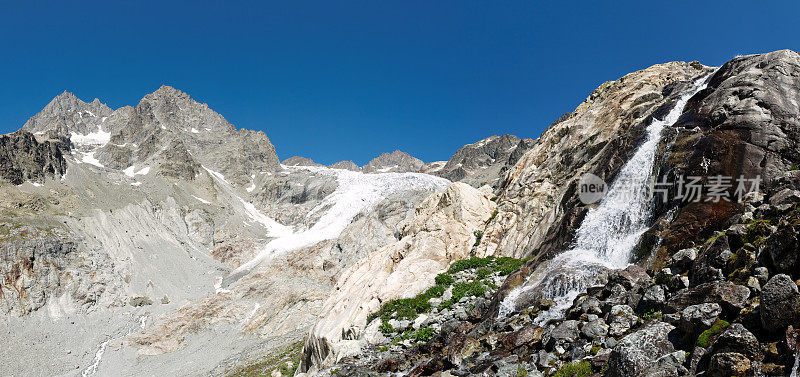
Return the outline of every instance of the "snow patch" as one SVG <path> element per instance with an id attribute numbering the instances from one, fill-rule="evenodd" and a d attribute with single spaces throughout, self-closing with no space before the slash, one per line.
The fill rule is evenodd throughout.
<path id="1" fill-rule="evenodd" d="M 192 195 L 194 198 L 201 202 L 205 204 L 211 204 L 211 202 L 196 196 Z"/>
<path id="2" fill-rule="evenodd" d="M 79 146 L 86 146 L 101 147 L 110 141 L 111 136 L 111 132 L 104 132 L 101 126 L 98 125 L 98 131 L 89 133 L 84 135 L 73 132 L 71 133 L 70 140 L 73 143 Z"/>
<path id="3" fill-rule="evenodd" d="M 315 244 L 322 241 L 337 238 L 358 214 L 373 208 L 388 196 L 398 192 L 417 190 L 443 191 L 451 184 L 450 180 L 421 173 L 397 173 L 369 174 L 325 167 L 297 166 L 285 169 L 307 170 L 315 173 L 335 176 L 339 185 L 335 190 L 305 216 L 309 217 L 321 211 L 325 211 L 316 223 L 308 229 L 296 232 L 290 232 L 271 241 L 259 253 L 256 257 L 234 270 L 230 276 L 234 278 L 242 276 L 270 257 Z"/>
<path id="4" fill-rule="evenodd" d="M 140 171 L 135 171 L 135 166 L 131 166 L 123 170 L 124 174 L 130 177 L 134 177 L 137 175 L 145 175 L 149 173 L 150 167 L 145 167 L 139 170 Z"/>
<path id="5" fill-rule="evenodd" d="M 138 182 L 134 182 L 130 184 L 133 186 L 139 186 L 143 183 L 136 181 Z"/>
<path id="6" fill-rule="evenodd" d="M 97 166 L 102 168 L 105 166 L 97 160 L 94 156 L 94 151 L 90 152 L 87 153 L 83 152 L 82 151 L 82 156 L 81 160 L 82 162 Z"/>
<path id="7" fill-rule="evenodd" d="M 191 132 L 196 134 L 200 132 L 195 128 L 191 128 Z"/>

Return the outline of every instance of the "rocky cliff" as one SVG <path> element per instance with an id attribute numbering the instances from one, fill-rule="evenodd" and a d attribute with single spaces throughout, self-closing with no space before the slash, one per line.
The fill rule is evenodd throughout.
<path id="1" fill-rule="evenodd" d="M 62 153 L 69 150 L 69 143 L 63 139 L 39 141 L 29 132 L 18 131 L 11 134 L 0 136 L 0 177 L 13 184 L 19 185 L 26 181 L 35 182 L 41 184 L 47 178 L 59 177 L 66 172 L 66 163 Z"/>
<path id="2" fill-rule="evenodd" d="M 798 290 L 796 234 L 792 229 L 800 201 L 796 178 L 798 127 L 799 54 L 790 50 L 740 57 L 715 70 L 696 64 L 672 63 L 655 66 L 603 85 L 570 115 L 554 123 L 506 175 L 498 199 L 498 214 L 487 225 L 477 253 L 533 257 L 521 268 L 510 275 L 496 291 L 485 294 L 491 302 L 483 302 L 484 291 L 467 294 L 474 310 L 453 318 L 432 291 L 420 296 L 428 306 L 409 311 L 397 301 L 388 317 L 402 314 L 415 328 L 385 328 L 388 339 L 373 340 L 373 346 L 318 374 L 323 375 L 425 375 L 694 376 L 796 375 L 797 371 L 800 304 Z M 660 133 L 652 171 L 642 172 L 665 184 L 667 199 L 651 198 L 643 218 L 650 225 L 637 234 L 622 268 L 597 268 L 606 261 L 568 265 L 577 258 L 551 258 L 567 251 L 580 256 L 587 251 L 573 248 L 584 224 L 603 205 L 579 203 L 575 179 L 587 171 L 613 183 L 644 141 L 643 128 L 664 119 L 682 101 L 679 115 Z M 705 189 L 719 176 L 756 180 L 761 184 L 735 201 L 738 188 L 735 181 L 714 192 L 701 191 L 697 200 L 688 200 L 679 177 L 697 176 Z M 555 296 L 569 294 L 566 307 L 537 293 L 536 286 L 544 281 L 560 286 Z M 569 269 L 588 268 L 576 274 L 600 274 L 585 288 Z M 467 265 L 488 265 L 487 259 L 472 257 Z M 447 279 L 437 279 L 436 286 L 447 287 Z M 554 269 L 550 259 L 567 263 Z M 687 91 L 702 81 L 699 92 Z M 731 199 L 714 201 L 719 195 Z"/>

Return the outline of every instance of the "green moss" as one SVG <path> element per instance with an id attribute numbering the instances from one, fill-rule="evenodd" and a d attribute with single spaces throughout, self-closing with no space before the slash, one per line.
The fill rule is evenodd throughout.
<path id="1" fill-rule="evenodd" d="M 447 300 L 442 302 L 439 306 L 439 310 L 450 309 L 451 309 L 454 303 L 452 299 L 451 300 Z"/>
<path id="2" fill-rule="evenodd" d="M 477 273 L 478 278 L 483 279 L 487 277 L 492 274 L 492 270 L 491 270 L 487 268 L 481 268 L 477 270 L 476 275 Z"/>
<path id="3" fill-rule="evenodd" d="M 557 371 L 550 377 L 588 377 L 593 373 L 590 362 L 585 360 L 574 362 L 566 364 Z"/>
<path id="4" fill-rule="evenodd" d="M 662 318 L 662 313 L 663 312 L 652 309 L 647 312 L 641 315 L 641 317 L 644 321 L 648 321 L 652 319 L 658 319 Z"/>
<path id="5" fill-rule="evenodd" d="M 729 323 L 721 319 L 717 319 L 717 320 L 712 326 L 712 327 L 700 334 L 697 340 L 697 344 L 699 347 L 706 348 L 710 347 L 711 343 L 711 339 L 722 332 L 726 328 L 729 326 Z"/>
<path id="6" fill-rule="evenodd" d="M 487 222 L 490 222 L 495 219 L 495 218 L 498 214 L 499 212 L 498 210 L 494 210 L 494 211 L 490 217 Z"/>
<path id="7" fill-rule="evenodd" d="M 525 264 L 530 258 L 519 259 L 508 257 L 500 257 L 495 260 L 495 270 L 501 275 L 508 275 L 513 272 L 517 270 Z"/>
<path id="8" fill-rule="evenodd" d="M 522 366 L 518 366 L 517 369 L 515 376 L 518 377 L 525 377 L 528 375 L 528 371 L 523 368 Z"/>
<path id="9" fill-rule="evenodd" d="M 381 324 L 379 327 L 379 331 L 383 334 L 388 336 L 389 335 L 393 333 L 394 331 L 393 327 L 388 323 L 388 319 L 383 319 Z"/>
<path id="10" fill-rule="evenodd" d="M 591 355 L 595 355 L 603 348 L 599 345 L 592 345 L 590 352 Z"/>

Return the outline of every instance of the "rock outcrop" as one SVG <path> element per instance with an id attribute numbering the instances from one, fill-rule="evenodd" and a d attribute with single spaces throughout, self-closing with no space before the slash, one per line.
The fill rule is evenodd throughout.
<path id="1" fill-rule="evenodd" d="M 422 161 L 406 153 L 399 150 L 396 150 L 390 153 L 384 153 L 373 159 L 366 165 L 361 168 L 363 172 L 368 173 L 404 172 L 420 172 L 425 164 Z"/>
<path id="2" fill-rule="evenodd" d="M 531 139 L 521 139 L 513 135 L 505 135 L 499 136 L 495 135 L 471 144 L 466 145 L 458 150 L 445 164 L 431 173 L 451 180 L 464 182 L 476 187 L 488 185 L 495 189 L 508 169 L 514 165 L 524 153 L 532 147 L 535 142 Z"/>
<path id="3" fill-rule="evenodd" d="M 497 254 L 520 257 L 533 255 L 549 258 L 571 239 L 587 208 L 578 201 L 576 187 L 579 177 L 586 173 L 592 173 L 607 181 L 611 180 L 632 152 L 649 120 L 660 110 L 671 105 L 690 82 L 711 72 L 710 68 L 682 62 L 674 62 L 658 65 L 626 75 L 618 80 L 601 85 L 566 118 L 552 124 L 506 174 L 500 188 L 498 203 L 498 214 L 488 226 L 478 250 L 480 254 Z"/>
<path id="4" fill-rule="evenodd" d="M 66 171 L 67 166 L 62 153 L 70 148 L 66 140 L 46 140 L 39 143 L 31 132 L 21 131 L 0 136 L 0 178 L 15 184 L 20 184 L 26 181 L 41 183 L 47 178 L 53 178 L 63 175 Z"/>
<path id="5" fill-rule="evenodd" d="M 454 183 L 443 193 L 433 194 L 421 204 L 412 218 L 402 226 L 397 242 L 385 246 L 366 257 L 344 272 L 334 294 L 327 300 L 321 311 L 321 318 L 310 332 L 304 347 L 300 371 L 305 372 L 327 365 L 359 350 L 369 336 L 367 328 L 367 316 L 378 310 L 381 304 L 393 299 L 413 296 L 434 284 L 433 277 L 448 268 L 451 262 L 465 258 L 475 243 L 475 231 L 482 228 L 494 209 L 494 205 L 485 194 L 463 183 Z"/>

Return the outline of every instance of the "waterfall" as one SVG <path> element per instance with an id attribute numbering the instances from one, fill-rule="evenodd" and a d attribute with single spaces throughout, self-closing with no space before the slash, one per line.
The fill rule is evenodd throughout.
<path id="1" fill-rule="evenodd" d="M 798 377 L 798 368 L 800 365 L 800 351 L 799 349 L 796 353 L 795 363 L 794 364 L 791 372 L 790 377 Z"/>
<path id="2" fill-rule="evenodd" d="M 552 320 L 561 318 L 576 297 L 590 286 L 600 283 L 598 279 L 602 271 L 627 267 L 631 259 L 631 252 L 649 226 L 654 204 L 648 193 L 648 184 L 653 172 L 656 151 L 664 128 L 676 122 L 690 98 L 705 87 L 709 75 L 694 82 L 690 91 L 682 96 L 670 112 L 662 119 L 654 119 L 646 128 L 644 141 L 622 168 L 597 207 L 590 210 L 576 232 L 575 241 L 571 248 L 539 266 L 523 285 L 511 291 L 501 304 L 499 316 L 504 317 L 517 310 L 516 301 L 523 293 L 555 301 L 557 305 L 539 316 L 535 322 L 545 324 Z"/>

